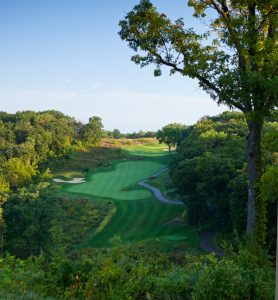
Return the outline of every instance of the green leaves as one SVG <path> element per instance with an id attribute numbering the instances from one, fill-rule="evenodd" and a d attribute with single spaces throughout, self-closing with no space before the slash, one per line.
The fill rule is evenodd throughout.
<path id="1" fill-rule="evenodd" d="M 15 158 L 11 158 L 5 163 L 4 167 L 6 174 L 6 178 L 12 187 L 17 187 L 30 183 L 31 179 L 36 175 L 37 171 L 37 165 L 33 164 L 28 160 L 24 162 L 21 158 L 19 158 L 13 157 Z"/>
<path id="2" fill-rule="evenodd" d="M 176 164 L 172 168 L 172 178 L 175 185 L 183 196 L 188 196 L 189 214 L 188 212 L 190 224 L 198 224 L 200 220 L 207 220 L 208 208 L 213 208 L 218 210 L 217 222 L 222 231 L 230 231 L 234 228 L 240 229 L 239 233 L 245 230 L 246 215 L 247 181 L 247 176 L 241 171 L 243 167 L 245 134 L 247 130 L 245 123 L 239 113 L 233 113 L 227 112 L 215 117 L 202 118 L 197 124 L 193 126 L 177 148 L 178 156 L 176 160 Z M 230 183 L 234 180 L 241 184 L 245 180 L 245 185 L 243 184 L 243 197 L 242 194 L 242 186 L 235 186 Z M 241 219 L 234 217 L 237 214 L 241 215 Z M 244 178 L 241 180 L 235 180 L 239 176 Z"/>
<path id="3" fill-rule="evenodd" d="M 0 259 L 0 299 L 112 299 L 131 300 L 152 299 L 156 300 L 161 299 L 175 300 L 180 299 L 188 300 L 219 299 L 262 299 L 269 300 L 274 298 L 274 280 L 275 274 L 274 269 L 266 263 L 260 264 L 257 256 L 252 255 L 248 249 L 241 246 L 239 253 L 233 252 L 220 260 L 213 255 L 185 256 L 182 264 L 178 264 L 165 255 L 158 253 L 156 249 L 146 249 L 128 246 L 120 246 L 108 251 L 86 251 L 76 258 L 68 259 L 62 256 L 58 259 L 48 260 L 44 257 L 33 258 L 25 261 L 9 256 Z"/>
<path id="4" fill-rule="evenodd" d="M 168 145 L 170 151 L 172 147 L 175 147 L 181 140 L 183 136 L 183 131 L 186 127 L 185 125 L 176 123 L 172 123 L 165 126 L 160 130 L 158 131 L 156 136 L 160 143 L 164 143 Z M 160 74 L 159 70 L 157 70 L 158 72 L 158 74 Z"/>
<path id="5" fill-rule="evenodd" d="M 119 23 L 121 28 L 119 35 L 134 51 L 139 53 L 132 57 L 133 62 L 143 67 L 153 63 L 156 67 L 154 76 L 161 76 L 160 65 L 170 66 L 170 74 L 177 72 L 198 80 L 200 86 L 216 101 L 227 105 L 231 108 L 235 107 L 245 112 L 255 109 L 266 114 L 277 105 L 277 66 L 278 62 L 277 47 L 277 17 L 278 8 L 275 1 L 259 2 L 255 7 L 255 14 L 252 13 L 250 1 L 234 1 L 230 2 L 215 0 L 194 0 L 188 1 L 188 5 L 194 8 L 194 16 L 205 20 L 209 25 L 210 31 L 198 35 L 193 29 L 186 28 L 182 18 L 175 21 L 170 20 L 165 14 L 160 14 L 150 2 L 143 0 Z M 213 9 L 217 15 L 213 18 L 206 18 L 206 11 Z M 209 40 L 216 34 L 218 39 Z"/>
<path id="6" fill-rule="evenodd" d="M 99 117 L 94 116 L 89 119 L 89 123 L 85 125 L 84 137 L 87 142 L 93 145 L 97 145 L 100 141 L 103 136 L 104 132 L 103 131 L 103 125 L 100 117 Z"/>
<path id="7" fill-rule="evenodd" d="M 174 22 L 167 18 L 165 14 L 159 14 L 149 1 L 141 1 L 141 3 L 135 7 L 133 11 L 127 14 L 124 20 L 120 21 L 121 30 L 119 34 L 122 39 L 127 41 L 129 46 L 136 52 L 146 51 L 146 56 L 140 55 L 132 56 L 132 60 L 143 67 L 151 63 L 158 65 L 166 64 L 174 70 L 179 71 L 183 75 L 187 75 L 194 78 L 197 68 L 204 69 L 210 61 L 216 62 L 215 56 L 217 48 L 210 46 L 202 47 L 201 40 L 206 38 L 206 34 L 200 35 L 196 34 L 192 29 L 185 29 L 182 17 Z"/>

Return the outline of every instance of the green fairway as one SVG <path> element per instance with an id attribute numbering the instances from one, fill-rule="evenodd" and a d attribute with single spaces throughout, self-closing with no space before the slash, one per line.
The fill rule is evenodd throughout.
<path id="1" fill-rule="evenodd" d="M 115 204 L 117 208 L 117 214 L 106 227 L 102 233 L 95 236 L 87 241 L 87 245 L 95 247 L 104 247 L 111 246 L 110 239 L 116 236 L 120 237 L 123 242 L 129 242 L 148 241 L 152 240 L 158 242 L 166 243 L 170 241 L 172 245 L 174 241 L 163 237 L 167 236 L 168 237 L 172 235 L 175 236 L 183 237 L 183 239 L 177 240 L 178 243 L 185 242 L 190 247 L 197 248 L 198 244 L 196 239 L 197 233 L 195 228 L 186 228 L 183 226 L 179 226 L 169 223 L 181 213 L 181 207 L 167 206 L 159 203 L 151 197 L 145 199 L 134 201 L 117 201 Z"/>
<path id="2" fill-rule="evenodd" d="M 88 195 L 93 202 L 95 198 L 101 198 L 105 201 L 113 201 L 115 208 L 115 212 L 109 221 L 105 221 L 100 230 L 88 237 L 81 246 L 84 247 L 107 247 L 111 246 L 111 241 L 115 236 L 123 242 L 141 242 L 154 243 L 164 248 L 172 248 L 176 246 L 183 246 L 187 248 L 194 249 L 198 249 L 198 238 L 197 229 L 186 226 L 180 222 L 175 222 L 186 209 L 182 206 L 174 206 L 161 203 L 154 197 L 150 191 L 137 185 L 138 182 L 152 175 L 166 166 L 170 159 L 170 154 L 165 150 L 165 145 L 161 145 L 157 143 L 126 146 L 122 151 L 127 154 L 127 159 L 115 161 L 110 167 L 96 169 L 88 174 L 85 183 L 73 185 L 63 185 L 63 191 L 74 195 Z"/>
<path id="3" fill-rule="evenodd" d="M 130 186 L 134 186 L 139 181 L 147 177 L 161 169 L 163 165 L 159 163 L 151 161 L 127 161 L 123 162 L 116 164 L 113 170 L 94 173 L 87 177 L 88 182 L 81 184 L 68 187 L 66 191 L 70 192 L 106 198 L 122 200 L 135 200 L 150 197 L 151 193 L 147 190 L 144 190 L 138 186 L 138 187 L 131 191 L 127 190 Z"/>
<path id="4" fill-rule="evenodd" d="M 124 150 L 128 152 L 131 155 L 133 155 L 145 157 L 168 157 L 168 151 L 166 145 L 157 143 L 150 143 L 146 144 L 137 144 L 124 147 Z"/>

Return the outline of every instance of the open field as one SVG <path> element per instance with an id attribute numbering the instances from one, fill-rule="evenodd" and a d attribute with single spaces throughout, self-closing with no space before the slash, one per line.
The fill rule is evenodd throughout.
<path id="1" fill-rule="evenodd" d="M 157 245 L 165 249 L 172 249 L 175 247 L 181 247 L 195 251 L 199 248 L 197 228 L 188 227 L 183 222 L 181 217 L 185 209 L 183 206 L 174 206 L 161 203 L 153 196 L 151 192 L 137 185 L 139 181 L 148 177 L 165 167 L 171 158 L 167 151 L 164 151 L 165 146 L 152 141 L 152 143 L 129 145 L 123 147 L 124 159 L 114 160 L 109 167 L 101 167 L 88 172 L 86 178 L 86 182 L 74 185 L 64 184 L 62 187 L 62 191 L 73 196 L 83 195 L 89 197 L 93 202 L 96 197 L 100 201 L 112 201 L 115 207 L 114 213 L 102 226 L 101 230 L 96 234 L 92 233 L 82 244 L 82 247 L 108 247 L 112 245 L 111 240 L 116 239 L 124 243 L 129 242 L 140 242 Z"/>

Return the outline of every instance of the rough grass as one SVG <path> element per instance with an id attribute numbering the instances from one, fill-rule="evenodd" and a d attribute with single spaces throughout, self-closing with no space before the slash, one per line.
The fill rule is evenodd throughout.
<path id="1" fill-rule="evenodd" d="M 63 239 L 68 250 L 83 242 L 83 241 L 91 232 L 96 230 L 101 227 L 102 223 L 106 218 L 108 216 L 112 214 L 115 209 L 112 203 L 100 201 L 91 201 L 87 198 L 75 198 L 65 196 L 58 198 L 59 204 L 58 209 L 56 212 L 56 217 L 54 222 L 54 226 L 55 225 L 62 228 L 64 233 Z"/>
<path id="2" fill-rule="evenodd" d="M 143 144 L 150 143 L 157 143 L 157 142 L 156 138 L 147 138 L 131 139 L 121 138 L 123 139 L 119 139 L 105 138 L 107 139 L 103 139 L 101 145 L 105 147 L 118 147 L 120 148 Z"/>
<path id="3" fill-rule="evenodd" d="M 66 180 L 71 179 L 75 177 L 84 177 L 88 172 L 90 170 L 104 166 L 108 166 L 112 160 L 123 158 L 124 156 L 120 148 L 114 147 L 112 148 L 101 146 L 97 147 L 88 147 L 74 150 L 69 160 L 55 161 L 50 164 L 50 168 L 56 178 L 61 178 Z"/>
<path id="4" fill-rule="evenodd" d="M 110 247 L 112 238 L 118 237 L 124 243 L 131 243 L 138 242 L 157 245 L 165 249 L 172 249 L 176 247 L 181 247 L 193 250 L 198 248 L 198 239 L 197 228 L 188 227 L 180 222 L 171 222 L 181 216 L 185 209 L 184 207 L 170 205 L 159 203 L 154 197 L 151 192 L 138 186 L 137 182 L 150 176 L 166 166 L 171 158 L 167 151 L 163 151 L 166 145 L 161 145 L 156 142 L 151 142 L 153 143 L 125 145 L 122 151 L 127 158 L 115 161 L 108 167 L 100 167 L 88 173 L 86 178 L 87 182 L 82 184 L 74 185 L 63 185 L 63 191 L 72 195 L 88 195 L 94 201 L 95 198 L 102 198 L 102 201 L 112 201 L 116 208 L 116 212 L 113 215 L 96 234 L 93 234 L 82 243 L 82 247 Z"/>

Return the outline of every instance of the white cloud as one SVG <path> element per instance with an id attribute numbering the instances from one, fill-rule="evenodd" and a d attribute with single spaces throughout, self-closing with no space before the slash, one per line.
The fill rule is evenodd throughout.
<path id="1" fill-rule="evenodd" d="M 190 95 L 153 93 L 143 93 L 130 90 L 120 89 L 113 89 L 105 91 L 84 92 L 66 91 L 54 91 L 42 89 L 43 90 L 28 90 L 12 92 L 1 92 L 0 97 L 1 109 L 5 111 L 12 112 L 23 110 L 33 110 L 40 111 L 48 109 L 56 109 L 75 117 L 83 121 L 87 122 L 88 118 L 94 115 L 101 116 L 106 129 L 110 129 L 118 128 L 123 132 L 127 132 L 141 130 L 156 130 L 168 123 L 173 122 L 177 122 L 187 124 L 193 124 L 201 117 L 205 115 L 214 115 L 228 109 L 223 106 L 219 106 L 206 95 L 202 92 Z"/>
<path id="2" fill-rule="evenodd" d="M 69 84 L 71 80 L 70 78 L 67 78 L 64 80 L 65 84 Z"/>

